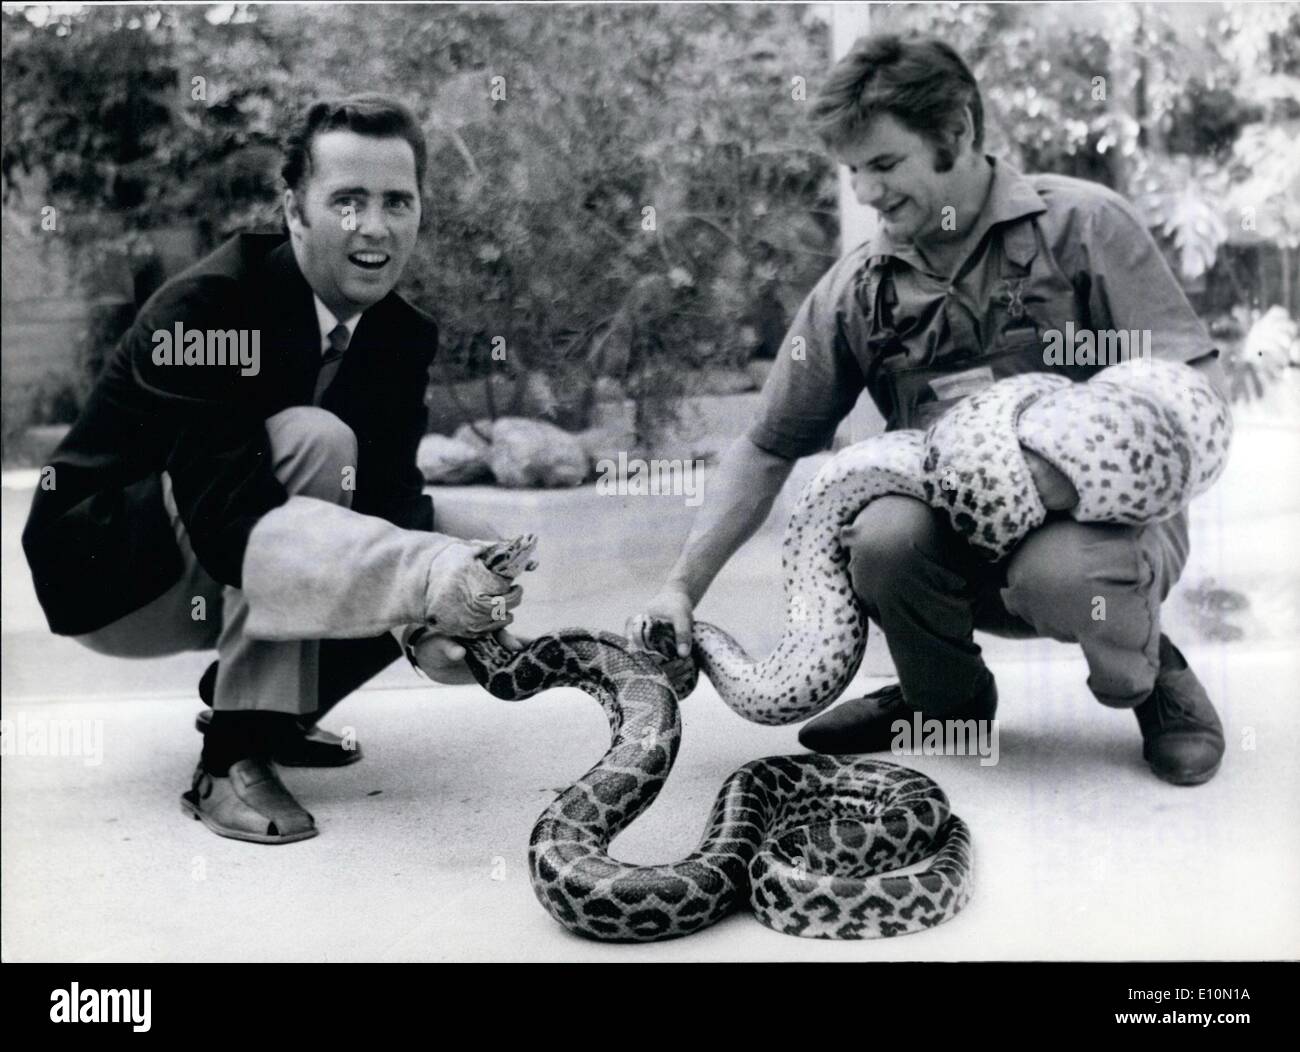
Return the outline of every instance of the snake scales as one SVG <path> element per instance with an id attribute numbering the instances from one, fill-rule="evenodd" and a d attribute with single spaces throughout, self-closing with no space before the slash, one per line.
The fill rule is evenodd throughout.
<path id="1" fill-rule="evenodd" d="M 715 922 L 746 900 L 763 924 L 790 934 L 831 938 L 885 937 L 936 926 L 959 911 L 972 893 L 970 833 L 935 782 L 917 772 L 884 761 L 813 756 L 770 757 L 744 765 L 723 783 L 697 851 L 677 863 L 636 867 L 611 859 L 607 848 L 654 800 L 672 767 L 681 737 L 676 691 L 689 692 L 695 682 L 670 683 L 656 654 L 672 652 L 660 628 L 643 626 L 642 648 L 612 634 L 576 629 L 544 635 L 516 653 L 490 638 L 463 640 L 473 675 L 492 695 L 518 701 L 555 686 L 579 686 L 600 701 L 611 727 L 612 743 L 600 761 L 548 806 L 534 827 L 528 856 L 533 886 L 542 904 L 562 925 L 582 935 L 609 940 L 653 940 L 689 934 Z M 1009 378 L 963 400 L 926 433 L 900 432 L 876 436 L 833 456 L 803 493 L 785 531 L 783 565 L 788 615 L 783 637 L 769 658 L 754 662 L 726 632 L 702 621 L 695 624 L 692 655 L 727 704 L 750 721 L 780 725 L 807 718 L 831 703 L 857 672 L 866 643 L 866 621 L 852 593 L 839 532 L 871 499 L 884 494 L 907 494 L 942 510 L 973 547 L 991 560 L 1001 558 L 1047 517 L 1020 447 L 1033 449 L 1068 476 L 1081 497 L 1072 514 L 1081 520 L 1144 524 L 1174 514 L 1219 477 L 1233 430 L 1227 407 L 1202 376 L 1183 365 L 1145 360 L 1112 367 L 1084 385 L 1041 373 Z M 490 568 L 511 580 L 526 567 L 536 539 L 530 536 L 496 545 L 483 556 Z M 897 872 L 927 859 L 920 872 Z"/>

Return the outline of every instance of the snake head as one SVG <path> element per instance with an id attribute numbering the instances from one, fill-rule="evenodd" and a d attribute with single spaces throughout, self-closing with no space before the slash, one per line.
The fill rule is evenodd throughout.
<path id="1" fill-rule="evenodd" d="M 699 671 L 692 654 L 684 658 L 677 655 L 676 633 L 670 621 L 638 615 L 629 620 L 626 631 L 631 648 L 649 657 L 663 672 L 679 700 L 683 700 L 693 692 L 698 681 Z"/>
<path id="2" fill-rule="evenodd" d="M 489 570 L 506 579 L 513 580 L 524 572 L 535 569 L 538 563 L 532 558 L 538 541 L 536 534 L 529 533 L 506 541 L 498 542 L 490 546 L 479 557 Z"/>

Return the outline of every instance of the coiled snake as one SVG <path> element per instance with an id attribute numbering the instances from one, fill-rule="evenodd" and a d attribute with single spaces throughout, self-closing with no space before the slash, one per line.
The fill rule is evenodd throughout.
<path id="1" fill-rule="evenodd" d="M 681 739 L 676 692 L 689 693 L 695 677 L 672 684 L 658 655 L 672 652 L 661 626 L 643 624 L 639 648 L 620 636 L 578 629 L 546 634 L 516 653 L 490 638 L 462 640 L 475 678 L 496 697 L 518 701 L 555 686 L 579 686 L 600 701 L 611 726 L 612 743 L 602 759 L 544 810 L 533 830 L 528 858 L 534 890 L 551 915 L 573 932 L 603 940 L 653 940 L 689 934 L 713 923 L 746 900 L 762 922 L 784 933 L 830 938 L 885 937 L 935 926 L 960 911 L 972 892 L 970 834 L 937 785 L 919 772 L 882 761 L 815 756 L 770 757 L 744 765 L 723 783 L 698 849 L 679 863 L 630 866 L 610 858 L 608 844 L 653 802 L 672 766 Z M 803 492 L 785 533 L 783 563 L 788 616 L 784 635 L 770 657 L 755 663 L 723 629 L 696 621 L 692 655 L 727 704 L 749 720 L 777 725 L 805 719 L 831 703 L 854 676 L 866 647 L 866 621 L 850 587 L 839 531 L 871 500 L 883 494 L 910 495 L 946 512 L 954 528 L 988 559 L 1000 559 L 1047 517 L 1020 448 L 1031 448 L 1067 475 L 1081 496 L 1073 515 L 1083 521 L 1146 523 L 1174 514 L 1222 473 L 1233 426 L 1226 406 L 1201 375 L 1181 364 L 1144 360 L 1111 367 L 1084 385 L 1041 373 L 1009 378 L 963 400 L 928 431 L 877 435 L 834 456 Z M 536 540 L 530 536 L 496 545 L 483 556 L 490 569 L 513 580 L 527 565 Z M 896 872 L 928 859 L 920 872 Z"/>

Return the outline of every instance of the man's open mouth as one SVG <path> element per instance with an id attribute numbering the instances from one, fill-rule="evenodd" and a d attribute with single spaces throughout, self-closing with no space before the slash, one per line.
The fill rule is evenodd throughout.
<path id="1" fill-rule="evenodd" d="M 355 265 L 365 270 L 376 271 L 387 265 L 390 257 L 386 253 L 369 251 L 362 251 L 349 254 L 348 259 Z"/>
<path id="2" fill-rule="evenodd" d="M 907 203 L 907 199 L 904 199 L 887 208 L 883 206 L 880 210 L 881 214 L 887 218 L 894 218 L 903 208 Z"/>

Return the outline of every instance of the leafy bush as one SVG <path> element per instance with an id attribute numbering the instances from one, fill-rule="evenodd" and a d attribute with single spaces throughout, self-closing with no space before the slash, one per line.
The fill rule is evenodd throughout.
<path id="1" fill-rule="evenodd" d="M 444 335 L 436 382 L 483 380 L 497 412 L 516 411 L 527 385 L 543 376 L 562 397 L 555 413 L 569 427 L 587 423 L 596 375 L 613 376 L 636 401 L 642 440 L 670 417 L 696 366 L 734 365 L 773 351 L 801 296 L 834 257 L 835 173 L 805 127 L 805 109 L 829 67 L 828 29 L 812 6 L 233 6 L 4 9 L 3 188 L 9 205 L 25 171 L 44 171 L 50 197 L 73 217 L 67 233 L 95 276 L 106 253 L 134 252 L 150 230 L 188 222 L 211 247 L 235 230 L 278 223 L 278 143 L 296 111 L 310 98 L 364 89 L 395 93 L 413 104 L 430 138 L 427 226 L 404 289 L 440 318 Z M 1251 235 L 1281 245 L 1284 295 L 1293 284 L 1291 254 L 1300 243 L 1300 8 L 1293 4 L 1110 7 L 1101 21 L 1090 6 L 958 5 L 874 7 L 872 28 L 927 31 L 958 43 L 985 89 L 989 146 L 1025 168 L 1098 179 L 1139 201 L 1185 282 L 1204 283 L 1251 216 Z"/>
<path id="2" fill-rule="evenodd" d="M 211 9 L 152 7 L 61 11 L 39 25 L 8 9 L 4 15 L 6 193 L 17 171 L 38 166 L 51 172 L 50 193 L 100 222 L 79 226 L 80 235 L 96 243 L 189 218 L 215 243 L 235 228 L 275 221 L 275 143 L 298 107 L 312 96 L 363 89 L 392 91 L 411 102 L 424 123 L 432 151 L 425 208 L 428 224 L 404 288 L 443 323 L 439 380 L 544 374 L 568 397 L 565 423 L 584 425 L 596 374 L 614 375 L 637 401 L 643 431 L 667 419 L 693 365 L 742 363 L 760 347 L 774 311 L 784 319 L 835 253 L 834 177 L 800 120 L 812 89 L 795 99 L 793 76 L 811 82 L 826 69 L 827 28 L 802 7 L 437 8 L 342 5 L 318 8 L 227 8 L 221 21 Z"/>

